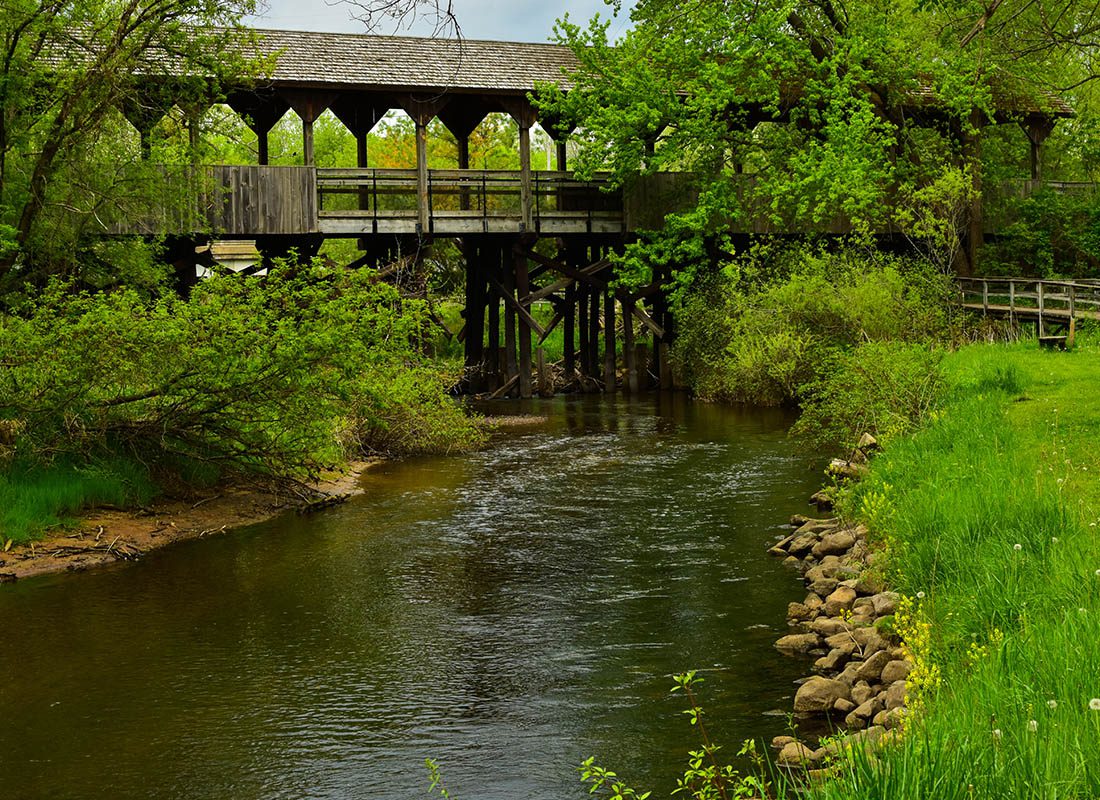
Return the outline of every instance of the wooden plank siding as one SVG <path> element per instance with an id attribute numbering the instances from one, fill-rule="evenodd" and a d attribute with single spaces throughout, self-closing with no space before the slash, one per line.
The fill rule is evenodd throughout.
<path id="1" fill-rule="evenodd" d="M 234 166 L 170 167 L 147 169 L 143 174 L 140 195 L 127 204 L 132 209 L 109 224 L 110 233 L 122 235 L 205 234 L 227 237 L 247 237 L 269 234 L 289 234 L 298 235 L 318 232 L 316 169 L 306 167 Z"/>

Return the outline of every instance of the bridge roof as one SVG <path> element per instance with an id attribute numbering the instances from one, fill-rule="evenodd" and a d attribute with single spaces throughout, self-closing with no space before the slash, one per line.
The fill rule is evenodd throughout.
<path id="1" fill-rule="evenodd" d="M 570 48 L 561 45 L 511 42 L 279 30 L 257 30 L 257 48 L 261 56 L 274 57 L 276 63 L 271 78 L 274 84 L 386 90 L 426 90 L 449 89 L 457 91 L 521 94 L 534 90 L 536 82 L 551 82 L 568 89 L 569 83 L 562 70 L 575 70 L 579 64 Z"/>

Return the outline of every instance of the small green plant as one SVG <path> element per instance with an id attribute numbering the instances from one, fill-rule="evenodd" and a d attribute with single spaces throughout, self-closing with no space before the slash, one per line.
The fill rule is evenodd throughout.
<path id="1" fill-rule="evenodd" d="M 451 800 L 451 796 L 443 782 L 441 771 L 436 761 L 430 757 L 425 759 L 425 766 L 429 773 L 430 784 L 429 789 L 429 793 L 437 793 L 445 800 Z"/>
<path id="2" fill-rule="evenodd" d="M 673 676 L 674 684 L 672 692 L 682 692 L 688 700 L 688 708 L 683 712 L 699 733 L 700 748 L 689 751 L 687 768 L 677 779 L 677 786 L 672 793 L 696 800 L 724 800 L 766 796 L 766 784 L 763 778 L 763 758 L 758 754 L 754 740 L 746 740 L 736 755 L 743 757 L 747 755 L 758 769 L 759 775 L 742 775 L 730 765 L 720 763 L 717 754 L 722 747 L 712 741 L 703 720 L 703 709 L 698 702 L 694 690 L 703 681 L 694 670 Z M 616 773 L 596 764 L 594 757 L 589 757 L 578 767 L 582 781 L 589 785 L 589 794 L 596 794 L 604 790 L 607 800 L 645 800 L 652 792 L 639 792 L 622 781 Z"/>

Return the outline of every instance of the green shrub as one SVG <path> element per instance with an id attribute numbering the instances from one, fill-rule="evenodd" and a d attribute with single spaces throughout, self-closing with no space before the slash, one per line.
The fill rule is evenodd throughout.
<path id="1" fill-rule="evenodd" d="M 329 272 L 309 267 L 277 270 L 267 278 L 232 276 L 204 280 L 187 299 L 170 296 L 149 300 L 130 290 L 94 294 L 76 293 L 57 283 L 0 320 L 0 416 L 17 434 L 14 458 L 47 464 L 60 456 L 79 464 L 118 453 L 137 459 L 159 473 L 193 461 L 223 470 L 250 472 L 278 478 L 305 478 L 361 452 L 443 450 L 476 442 L 477 430 L 445 397 L 445 377 L 415 350 L 425 324 L 423 302 L 403 300 L 391 286 L 372 282 L 366 272 Z"/>
<path id="2" fill-rule="evenodd" d="M 777 253 L 745 257 L 737 271 L 729 270 L 698 285 L 676 311 L 679 336 L 673 353 L 682 376 L 701 398 L 772 405 L 795 403 L 806 397 L 806 388 L 821 381 L 838 353 L 868 341 L 930 342 L 947 336 L 950 325 L 946 302 L 950 289 L 949 281 L 925 262 L 854 249 L 831 253 L 805 248 L 787 248 Z"/>
<path id="3" fill-rule="evenodd" d="M 942 353 L 925 345 L 894 342 L 868 342 L 837 355 L 819 380 L 804 389 L 802 413 L 792 432 L 822 450 L 839 445 L 853 447 L 863 432 L 869 432 L 882 443 L 920 427 L 940 404 L 944 390 L 944 382 L 940 367 Z"/>

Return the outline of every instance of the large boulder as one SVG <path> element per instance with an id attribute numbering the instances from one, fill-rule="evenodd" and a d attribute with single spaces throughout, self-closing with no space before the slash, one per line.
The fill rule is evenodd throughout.
<path id="1" fill-rule="evenodd" d="M 890 684 L 888 689 L 882 695 L 887 711 L 901 707 L 905 704 L 906 688 L 906 683 L 903 679 Z"/>
<path id="2" fill-rule="evenodd" d="M 898 596 L 895 592 L 881 592 L 870 597 L 874 610 L 876 616 L 889 616 L 896 612 Z"/>
<path id="3" fill-rule="evenodd" d="M 867 658 L 859 668 L 857 672 L 858 679 L 870 683 L 879 682 L 883 669 L 892 660 L 888 651 L 880 650 Z"/>
<path id="4" fill-rule="evenodd" d="M 817 713 L 826 712 L 833 708 L 838 699 L 850 699 L 850 691 L 848 686 L 837 680 L 816 676 L 811 678 L 799 687 L 795 697 L 794 706 L 795 712 L 804 713 Z"/>
<path id="5" fill-rule="evenodd" d="M 799 742 L 795 741 L 785 745 L 780 752 L 777 758 L 779 764 L 789 766 L 798 766 L 811 763 L 813 759 L 814 751 Z"/>
<path id="6" fill-rule="evenodd" d="M 822 616 L 816 619 L 811 623 L 810 628 L 812 631 L 826 638 L 848 631 L 850 627 L 845 621 L 839 618 L 833 618 Z"/>
<path id="7" fill-rule="evenodd" d="M 857 597 L 856 591 L 849 587 L 843 586 L 839 586 L 825 598 L 824 613 L 830 616 L 838 616 L 842 613 L 851 610 Z"/>
<path id="8" fill-rule="evenodd" d="M 842 529 L 837 531 L 824 535 L 820 542 L 813 546 L 812 551 L 815 557 L 821 558 L 831 555 L 838 556 L 848 552 L 855 542 L 855 538 L 849 530 Z"/>
<path id="9" fill-rule="evenodd" d="M 883 667 L 880 680 L 885 685 L 891 685 L 898 681 L 902 681 L 907 677 L 913 667 L 908 661 L 902 660 L 892 660 Z"/>
<path id="10" fill-rule="evenodd" d="M 788 655 L 804 654 L 818 647 L 821 641 L 817 634 L 811 633 L 802 633 L 800 634 L 791 634 L 781 637 L 775 644 L 776 649 Z"/>

